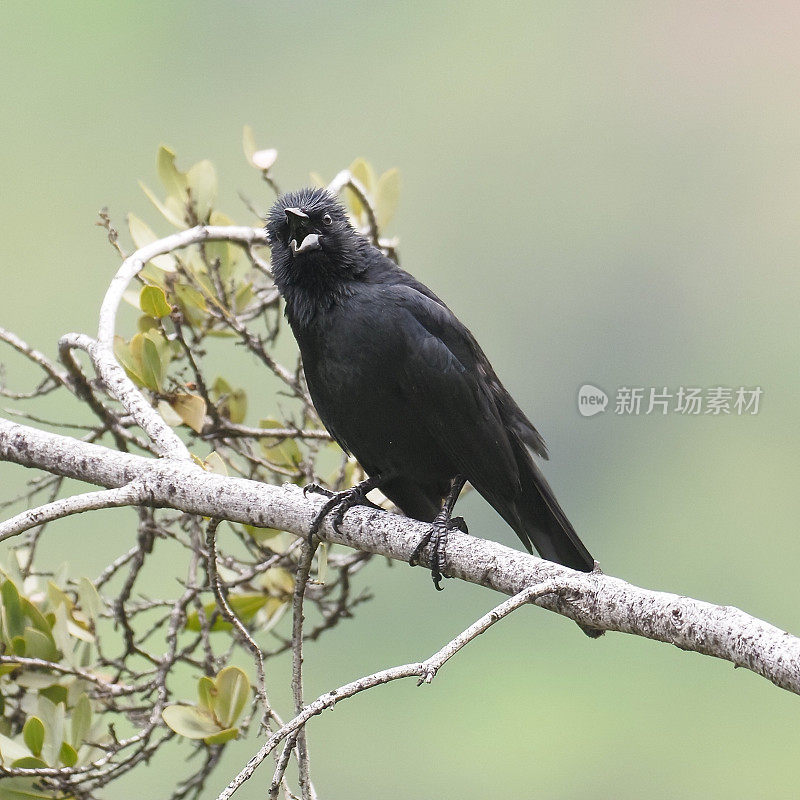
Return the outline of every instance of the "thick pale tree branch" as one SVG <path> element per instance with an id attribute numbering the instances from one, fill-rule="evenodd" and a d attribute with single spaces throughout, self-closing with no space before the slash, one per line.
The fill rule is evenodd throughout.
<path id="1" fill-rule="evenodd" d="M 102 347 L 113 353 L 113 342 L 117 312 L 126 288 L 147 262 L 158 256 L 205 241 L 224 240 L 238 243 L 247 248 L 257 245 L 267 245 L 265 230 L 246 226 L 205 226 L 201 225 L 172 235 L 156 241 L 139 249 L 123 261 L 109 286 L 100 309 L 98 335 L 97 340 Z"/>
<path id="2" fill-rule="evenodd" d="M 676 645 L 681 648 L 724 659 L 767 678 L 776 685 L 800 695 L 800 639 L 733 607 L 716 605 L 669 593 L 647 590 L 600 573 L 583 574 L 495 543 L 453 530 L 447 547 L 447 568 L 450 575 L 512 596 L 531 586 L 554 580 L 571 591 L 539 597 L 535 603 L 590 627 L 628 633 Z M 281 487 L 205 472 L 190 461 L 179 459 L 153 459 L 117 451 L 0 419 L 0 459 L 109 488 L 122 487 L 137 479 L 143 483 L 143 505 L 169 507 L 191 513 L 288 531 L 297 536 L 306 535 L 322 500 L 315 497 L 304 498 L 300 488 L 289 485 Z M 326 522 L 321 532 L 327 541 L 407 562 L 427 525 L 374 509 L 357 508 L 349 511 L 339 534 Z"/>
<path id="3" fill-rule="evenodd" d="M 98 342 L 85 334 L 70 333 L 62 337 L 59 342 L 60 357 L 76 380 L 81 379 L 81 372 L 72 354 L 72 350 L 79 349 L 88 354 L 97 373 L 107 391 L 122 404 L 153 443 L 158 453 L 175 459 L 189 459 L 189 453 L 181 439 L 153 408 L 131 380 L 116 360 L 112 349 L 104 347 Z M 114 428 L 114 423 L 97 399 L 87 395 L 85 398 L 110 427 Z"/>

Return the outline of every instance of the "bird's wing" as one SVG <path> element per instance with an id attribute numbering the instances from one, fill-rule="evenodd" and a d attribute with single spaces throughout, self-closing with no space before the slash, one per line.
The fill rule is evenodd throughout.
<path id="1" fill-rule="evenodd" d="M 468 331 L 447 308 L 409 285 L 395 285 L 384 290 L 393 306 L 403 311 L 398 328 L 402 341 L 400 356 L 403 364 L 404 385 L 413 412 L 462 475 L 491 502 L 514 496 L 520 491 L 519 469 L 505 421 L 489 385 L 489 377 L 482 362 L 488 363 Z"/>
<path id="2" fill-rule="evenodd" d="M 502 384 L 484 353 L 471 333 L 455 316 L 438 296 L 413 276 L 397 267 L 392 262 L 391 268 L 382 270 L 382 278 L 384 282 L 412 290 L 440 307 L 445 313 L 441 314 L 427 303 L 427 311 L 424 316 L 436 327 L 435 333 L 463 363 L 471 362 L 476 369 L 484 376 L 485 383 L 492 396 L 506 427 L 514 433 L 520 441 L 543 459 L 548 459 L 547 447 L 543 438 Z"/>

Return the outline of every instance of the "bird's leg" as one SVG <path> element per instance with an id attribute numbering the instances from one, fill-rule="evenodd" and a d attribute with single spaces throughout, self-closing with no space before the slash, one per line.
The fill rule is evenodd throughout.
<path id="1" fill-rule="evenodd" d="M 367 479 L 349 489 L 338 492 L 332 492 L 315 484 L 310 484 L 303 489 L 304 495 L 311 491 L 323 494 L 329 498 L 316 515 L 311 525 L 308 536 L 309 544 L 318 532 L 325 517 L 333 511 L 332 524 L 335 531 L 341 534 L 340 527 L 347 510 L 357 505 L 365 505 L 380 510 L 380 507 L 368 500 L 366 496 L 368 492 L 384 483 L 383 477 L 378 475 Z"/>
<path id="2" fill-rule="evenodd" d="M 445 551 L 448 534 L 450 530 L 457 529 L 467 532 L 467 525 L 462 517 L 451 518 L 454 506 L 466 481 L 463 476 L 457 476 L 452 480 L 450 490 L 441 509 L 434 519 L 428 532 L 422 538 L 410 556 L 409 562 L 411 566 L 417 566 L 422 552 L 429 543 L 431 544 L 430 566 L 433 583 L 438 591 L 442 590 L 440 583 L 445 568 Z"/>

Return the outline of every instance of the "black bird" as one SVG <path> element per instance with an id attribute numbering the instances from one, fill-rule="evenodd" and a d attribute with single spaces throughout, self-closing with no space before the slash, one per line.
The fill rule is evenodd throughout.
<path id="1" fill-rule="evenodd" d="M 431 290 L 399 267 L 351 226 L 346 211 L 326 189 L 306 189 L 279 197 L 268 214 L 267 225 L 275 284 L 285 300 L 287 317 L 300 349 L 310 394 L 322 422 L 338 443 L 359 460 L 369 478 L 351 489 L 331 495 L 313 523 L 312 537 L 328 512 L 337 528 L 350 507 L 369 503 L 365 495 L 377 487 L 407 515 L 433 525 L 414 553 L 413 564 L 430 541 L 432 578 L 438 590 L 444 567 L 444 545 L 450 528 L 466 529 L 462 519 L 450 517 L 461 489 L 468 480 L 514 530 L 530 553 L 534 546 L 541 556 L 580 571 L 592 571 L 596 563 L 577 535 L 529 452 L 548 458 L 543 439 L 501 383 L 473 335 Z"/>

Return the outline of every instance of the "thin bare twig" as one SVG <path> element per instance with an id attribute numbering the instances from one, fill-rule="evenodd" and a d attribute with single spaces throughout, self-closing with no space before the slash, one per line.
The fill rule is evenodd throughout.
<path id="1" fill-rule="evenodd" d="M 263 705 L 263 723 L 266 728 L 271 711 L 271 707 L 268 701 L 266 691 L 263 655 L 260 648 L 229 604 L 217 570 L 216 532 L 221 519 L 211 519 L 208 524 L 206 532 L 207 570 L 209 581 L 219 610 L 222 615 L 233 627 L 239 637 L 252 654 L 255 662 L 257 675 L 257 695 L 259 700 Z"/>
<path id="2" fill-rule="evenodd" d="M 304 617 L 303 602 L 311 565 L 316 548 L 306 541 L 301 548 L 301 553 L 296 572 L 292 603 L 293 609 L 292 644 L 292 676 L 291 683 L 296 715 L 301 713 L 304 705 L 303 696 L 302 668 L 303 656 L 303 627 Z M 296 738 L 299 782 L 302 800 L 313 800 L 313 791 L 311 787 L 308 747 L 304 728 L 298 731 Z"/>
<path id="3" fill-rule="evenodd" d="M 267 756 L 289 735 L 302 730 L 308 721 L 341 701 L 373 687 L 403 678 L 418 677 L 418 685 L 431 682 L 440 667 L 459 650 L 498 621 L 519 607 L 547 595 L 561 592 L 565 588 L 557 579 L 528 587 L 489 612 L 425 661 L 407 664 L 390 668 L 365 676 L 324 694 L 305 707 L 271 736 L 258 752 L 249 760 L 247 764 L 218 796 L 216 800 L 228 800 L 254 773 Z"/>
<path id="4" fill-rule="evenodd" d="M 145 496 L 145 483 L 137 479 L 122 487 L 77 495 L 53 501 L 45 505 L 25 511 L 0 524 L 0 542 L 10 538 L 30 529 L 67 516 L 94 510 L 141 504 Z"/>

